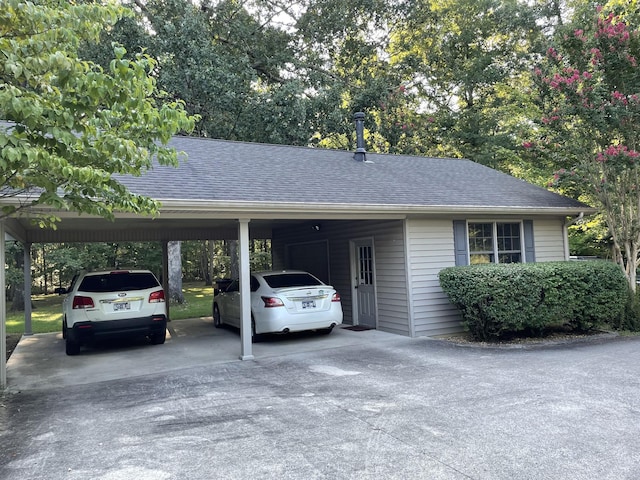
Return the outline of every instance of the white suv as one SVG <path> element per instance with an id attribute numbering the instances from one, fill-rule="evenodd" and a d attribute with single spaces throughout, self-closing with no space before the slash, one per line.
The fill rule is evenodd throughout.
<path id="1" fill-rule="evenodd" d="M 111 271 L 98 271 L 76 275 L 68 289 L 57 289 L 58 293 L 67 295 L 63 302 L 63 324 L 62 329 L 63 337 L 66 341 L 66 354 L 75 355 L 79 353 L 81 345 L 95 339 L 109 337 L 134 336 L 148 336 L 153 344 L 161 344 L 165 342 L 167 318 L 166 312 L 165 295 L 162 287 L 153 273 L 147 270 L 115 270 Z"/>

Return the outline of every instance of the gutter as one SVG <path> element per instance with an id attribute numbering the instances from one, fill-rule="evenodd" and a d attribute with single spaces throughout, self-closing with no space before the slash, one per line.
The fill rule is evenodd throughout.
<path id="1" fill-rule="evenodd" d="M 440 205 L 394 204 L 284 202 L 270 201 L 206 200 L 165 199 L 157 198 L 161 205 L 158 217 L 170 218 L 174 215 L 192 215 L 197 218 L 235 219 L 240 218 L 270 219 L 279 218 L 304 218 L 308 219 L 323 218 L 329 219 L 336 218 L 348 219 L 373 217 L 390 219 L 439 215 L 453 216 L 462 219 L 470 216 L 491 215 L 551 216 L 578 217 L 588 214 L 597 213 L 596 209 L 583 205 L 572 207 L 529 207 L 502 205 L 479 206 L 475 205 Z M 78 217 L 78 212 L 59 211 L 40 205 L 16 217 L 29 216 L 29 213 L 54 213 L 62 218 Z M 142 215 L 123 212 L 115 212 L 116 218 L 138 218 Z M 21 198 L 14 197 L 10 199 L 5 199 L 0 204 L 19 204 Z M 82 214 L 81 217 L 90 218 L 94 216 Z"/>
<path id="2" fill-rule="evenodd" d="M 586 213 L 596 213 L 595 209 L 583 206 L 569 207 L 516 207 L 505 205 L 485 206 L 455 205 L 378 204 L 328 203 L 281 202 L 213 201 L 206 200 L 200 201 L 169 199 L 158 199 L 161 203 L 161 213 L 185 211 L 191 212 L 224 213 L 231 213 L 236 215 L 256 215 L 267 214 L 271 219 L 276 214 L 303 214 L 307 216 L 317 214 L 327 215 L 331 213 L 408 215 L 433 214 L 466 215 L 490 214 L 495 215 L 505 214 L 534 215 L 551 215 L 572 216 Z"/>

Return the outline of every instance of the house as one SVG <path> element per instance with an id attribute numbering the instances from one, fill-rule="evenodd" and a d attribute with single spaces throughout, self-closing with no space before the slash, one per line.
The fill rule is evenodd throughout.
<path id="1" fill-rule="evenodd" d="M 307 269 L 335 287 L 341 294 L 345 323 L 364 325 L 405 336 L 439 335 L 461 330 L 460 316 L 439 287 L 438 272 L 445 267 L 479 261 L 506 261 L 541 262 L 568 259 L 567 226 L 574 218 L 595 211 L 588 206 L 468 160 L 367 153 L 359 136 L 357 152 L 225 141 L 191 137 L 174 137 L 170 145 L 189 156 L 179 167 L 157 166 L 140 177 L 125 177 L 120 180 L 133 191 L 162 201 L 161 213 L 156 219 L 119 214 L 114 222 L 65 212 L 56 231 L 36 228 L 26 219 L 9 219 L 0 227 L 28 245 L 39 242 L 102 241 L 159 241 L 202 239 L 240 239 L 241 280 L 248 277 L 248 238 L 271 238 L 274 269 L 297 268 Z M 242 337 L 242 358 L 252 358 L 249 334 Z"/>

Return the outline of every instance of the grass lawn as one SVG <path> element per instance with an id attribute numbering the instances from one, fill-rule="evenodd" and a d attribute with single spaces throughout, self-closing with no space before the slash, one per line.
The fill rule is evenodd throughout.
<path id="1" fill-rule="evenodd" d="M 185 303 L 181 305 L 171 304 L 170 309 L 171 320 L 176 320 L 188 318 L 194 318 L 212 315 L 211 310 L 213 291 L 213 286 L 205 286 L 200 283 L 184 283 L 183 288 Z M 32 313 L 32 333 L 44 333 L 60 331 L 62 326 L 62 309 L 61 305 L 63 296 L 53 295 L 32 295 L 33 306 Z M 6 326 L 7 334 L 22 334 L 24 330 L 24 312 L 7 312 L 7 319 Z M 9 301 L 7 307 L 11 306 Z"/>

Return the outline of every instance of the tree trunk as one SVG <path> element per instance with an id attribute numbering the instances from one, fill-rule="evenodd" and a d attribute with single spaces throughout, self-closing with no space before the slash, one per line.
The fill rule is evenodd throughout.
<path id="1" fill-rule="evenodd" d="M 228 242 L 229 248 L 230 264 L 230 268 L 231 278 L 237 280 L 239 279 L 239 270 L 238 247 L 238 240 L 232 240 Z"/>
<path id="2" fill-rule="evenodd" d="M 11 312 L 23 311 L 25 310 L 24 287 L 24 282 L 22 281 L 12 285 L 11 292 L 12 303 L 10 309 Z M 22 272 L 24 269 L 24 256 L 23 249 L 15 249 L 14 252 L 14 257 L 15 265 L 18 270 Z"/>
<path id="3" fill-rule="evenodd" d="M 211 244 L 210 246 L 211 240 L 203 241 L 201 257 L 202 259 L 202 271 L 204 272 L 205 286 L 212 286 L 212 265 L 211 258 L 212 260 Z"/>
<path id="4" fill-rule="evenodd" d="M 179 304 L 184 303 L 184 297 L 182 287 L 182 274 L 181 251 L 181 242 L 177 241 L 168 242 L 168 273 L 169 295 L 169 301 Z"/>
<path id="5" fill-rule="evenodd" d="M 20 287 L 16 286 L 13 291 L 13 297 L 11 306 L 9 311 L 13 312 L 24 311 L 25 309 L 24 289 L 21 285 Z"/>

